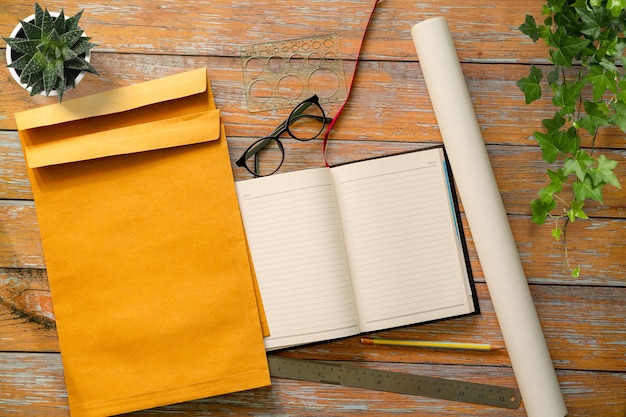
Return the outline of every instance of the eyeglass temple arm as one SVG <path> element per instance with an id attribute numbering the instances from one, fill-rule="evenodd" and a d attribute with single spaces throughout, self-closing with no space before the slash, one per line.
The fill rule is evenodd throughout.
<path id="1" fill-rule="evenodd" d="M 255 144 L 248 148 L 240 158 L 235 162 L 237 166 L 241 167 L 245 166 L 245 161 L 251 157 L 256 155 L 272 141 L 276 137 L 270 136 L 260 140 Z"/>

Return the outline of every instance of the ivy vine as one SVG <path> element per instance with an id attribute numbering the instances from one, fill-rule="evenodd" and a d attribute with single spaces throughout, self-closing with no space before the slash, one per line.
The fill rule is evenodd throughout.
<path id="1" fill-rule="evenodd" d="M 549 218 L 553 223 L 552 236 L 557 240 L 564 239 L 567 263 L 573 277 L 579 277 L 580 268 L 570 266 L 565 231 L 567 224 L 578 219 L 586 219 L 585 202 L 594 201 L 603 204 L 602 190 L 608 185 L 622 189 L 614 172 L 617 162 L 603 155 L 595 155 L 595 142 L 600 129 L 615 126 L 626 134 L 626 65 L 624 32 L 626 28 L 626 0 L 546 0 L 542 10 L 543 22 L 538 24 L 533 16 L 527 15 L 519 30 L 536 42 L 540 39 L 548 46 L 549 60 L 553 65 L 546 74 L 537 66 L 531 64 L 529 75 L 516 83 L 524 94 L 526 105 L 539 100 L 546 83 L 551 93 L 552 103 L 556 109 L 552 118 L 542 120 L 543 130 L 534 132 L 534 138 L 541 148 L 543 159 L 552 166 L 546 170 L 550 184 L 539 190 L 538 196 L 531 204 L 533 223 L 544 224 Z M 591 147 L 581 148 L 581 135 L 591 136 Z"/>

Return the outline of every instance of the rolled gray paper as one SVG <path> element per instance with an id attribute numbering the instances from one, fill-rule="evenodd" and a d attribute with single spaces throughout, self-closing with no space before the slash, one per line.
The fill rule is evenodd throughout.
<path id="1" fill-rule="evenodd" d="M 563 417 L 567 415 L 567 410 L 521 262 L 469 94 L 462 70 L 446 20 L 442 16 L 417 23 L 411 31 L 423 75 L 458 189 L 477 252 L 526 411 L 529 417 Z"/>

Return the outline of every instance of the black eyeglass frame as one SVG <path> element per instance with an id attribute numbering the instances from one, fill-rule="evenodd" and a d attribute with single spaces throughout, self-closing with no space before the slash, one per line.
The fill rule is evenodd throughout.
<path id="1" fill-rule="evenodd" d="M 235 163 L 238 167 L 243 167 L 256 177 L 267 176 L 271 175 L 278 171 L 283 164 L 285 155 L 284 147 L 279 138 L 282 134 L 286 133 L 293 138 L 300 141 L 308 141 L 317 138 L 324 130 L 326 124 L 331 122 L 332 118 L 326 117 L 325 113 L 319 102 L 319 97 L 315 95 L 296 105 L 287 118 L 267 136 L 255 141 L 243 154 Z M 275 170 L 267 174 L 260 174 L 258 162 L 258 153 L 275 140 L 281 152 L 281 160 Z M 321 121 L 320 129 L 313 135 L 305 138 L 296 136 L 289 127 L 292 124 L 302 118 L 309 118 Z M 319 108 L 321 115 L 303 114 L 312 104 Z M 254 170 L 248 166 L 247 161 L 254 156 Z"/>

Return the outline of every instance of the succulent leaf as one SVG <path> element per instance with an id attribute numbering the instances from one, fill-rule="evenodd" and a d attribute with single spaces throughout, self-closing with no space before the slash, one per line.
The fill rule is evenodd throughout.
<path id="1" fill-rule="evenodd" d="M 47 65 L 47 60 L 41 52 L 37 52 L 32 58 L 26 65 L 21 74 L 21 81 L 25 83 L 28 81 L 28 77 L 38 73 L 41 73 Z"/>
<path id="2" fill-rule="evenodd" d="M 9 45 L 19 53 L 28 55 L 32 55 L 37 52 L 37 46 L 39 45 L 40 41 L 36 39 L 32 40 L 24 40 L 17 38 L 4 38 L 8 45 Z"/>
<path id="3" fill-rule="evenodd" d="M 58 17 L 54 18 L 54 27 L 57 33 L 63 33 L 66 31 L 65 28 L 65 15 L 63 9 L 62 9 Z"/>
<path id="4" fill-rule="evenodd" d="M 35 3 L 35 25 L 40 28 L 42 27 L 43 21 L 44 11 L 38 3 Z"/>
<path id="5" fill-rule="evenodd" d="M 68 62 L 73 60 L 77 58 L 79 55 L 74 51 L 70 48 L 66 46 L 63 46 L 60 50 L 61 54 L 60 58 L 67 63 Z"/>
<path id="6" fill-rule="evenodd" d="M 29 83 L 31 87 L 31 94 L 29 95 L 33 96 L 39 94 L 44 91 L 44 88 L 43 79 L 39 78 L 35 82 L 31 84 Z"/>
<path id="7" fill-rule="evenodd" d="M 78 29 L 63 33 L 60 36 L 60 41 L 65 45 L 66 45 L 71 48 L 72 47 L 79 41 L 84 31 L 82 29 Z"/>
<path id="8" fill-rule="evenodd" d="M 16 69 L 17 70 L 23 70 L 28 63 L 32 58 L 32 55 L 22 55 L 21 57 L 11 63 L 11 64 L 7 65 L 7 67 Z"/>
<path id="9" fill-rule="evenodd" d="M 25 33 L 27 38 L 30 39 L 40 39 L 42 34 L 42 32 L 40 26 L 38 26 L 30 22 L 20 21 L 20 22 Z"/>
<path id="10" fill-rule="evenodd" d="M 89 73 L 98 74 L 94 67 L 88 62 L 84 58 L 78 57 L 71 61 L 65 62 L 65 68 L 89 72 Z"/>
<path id="11" fill-rule="evenodd" d="M 72 50 L 78 54 L 79 55 L 88 51 L 97 46 L 97 44 L 89 42 L 88 39 L 91 39 L 82 37 L 76 44 L 73 45 Z"/>
<path id="12" fill-rule="evenodd" d="M 59 98 L 60 102 L 62 100 L 63 96 L 64 93 L 67 88 L 67 83 L 65 77 L 65 71 L 63 70 L 60 75 L 57 79 L 57 84 L 54 89 L 55 90 L 57 91 Z M 72 80 L 72 88 L 75 88 L 74 80 Z"/>
<path id="13" fill-rule="evenodd" d="M 80 30 L 80 28 L 78 24 L 80 19 L 82 16 L 83 11 L 82 10 L 75 15 L 65 20 L 65 31 L 67 32 L 75 30 Z"/>
<path id="14" fill-rule="evenodd" d="M 64 71 L 62 59 L 57 61 L 51 62 L 45 67 L 43 71 L 43 75 L 44 89 L 47 95 L 49 95 L 51 91 L 55 89 L 57 85 L 58 78 L 63 76 Z"/>
<path id="15" fill-rule="evenodd" d="M 41 26 L 42 30 L 42 38 L 47 38 L 51 32 L 55 29 L 54 20 L 50 14 L 46 9 L 44 12 L 43 21 Z"/>

